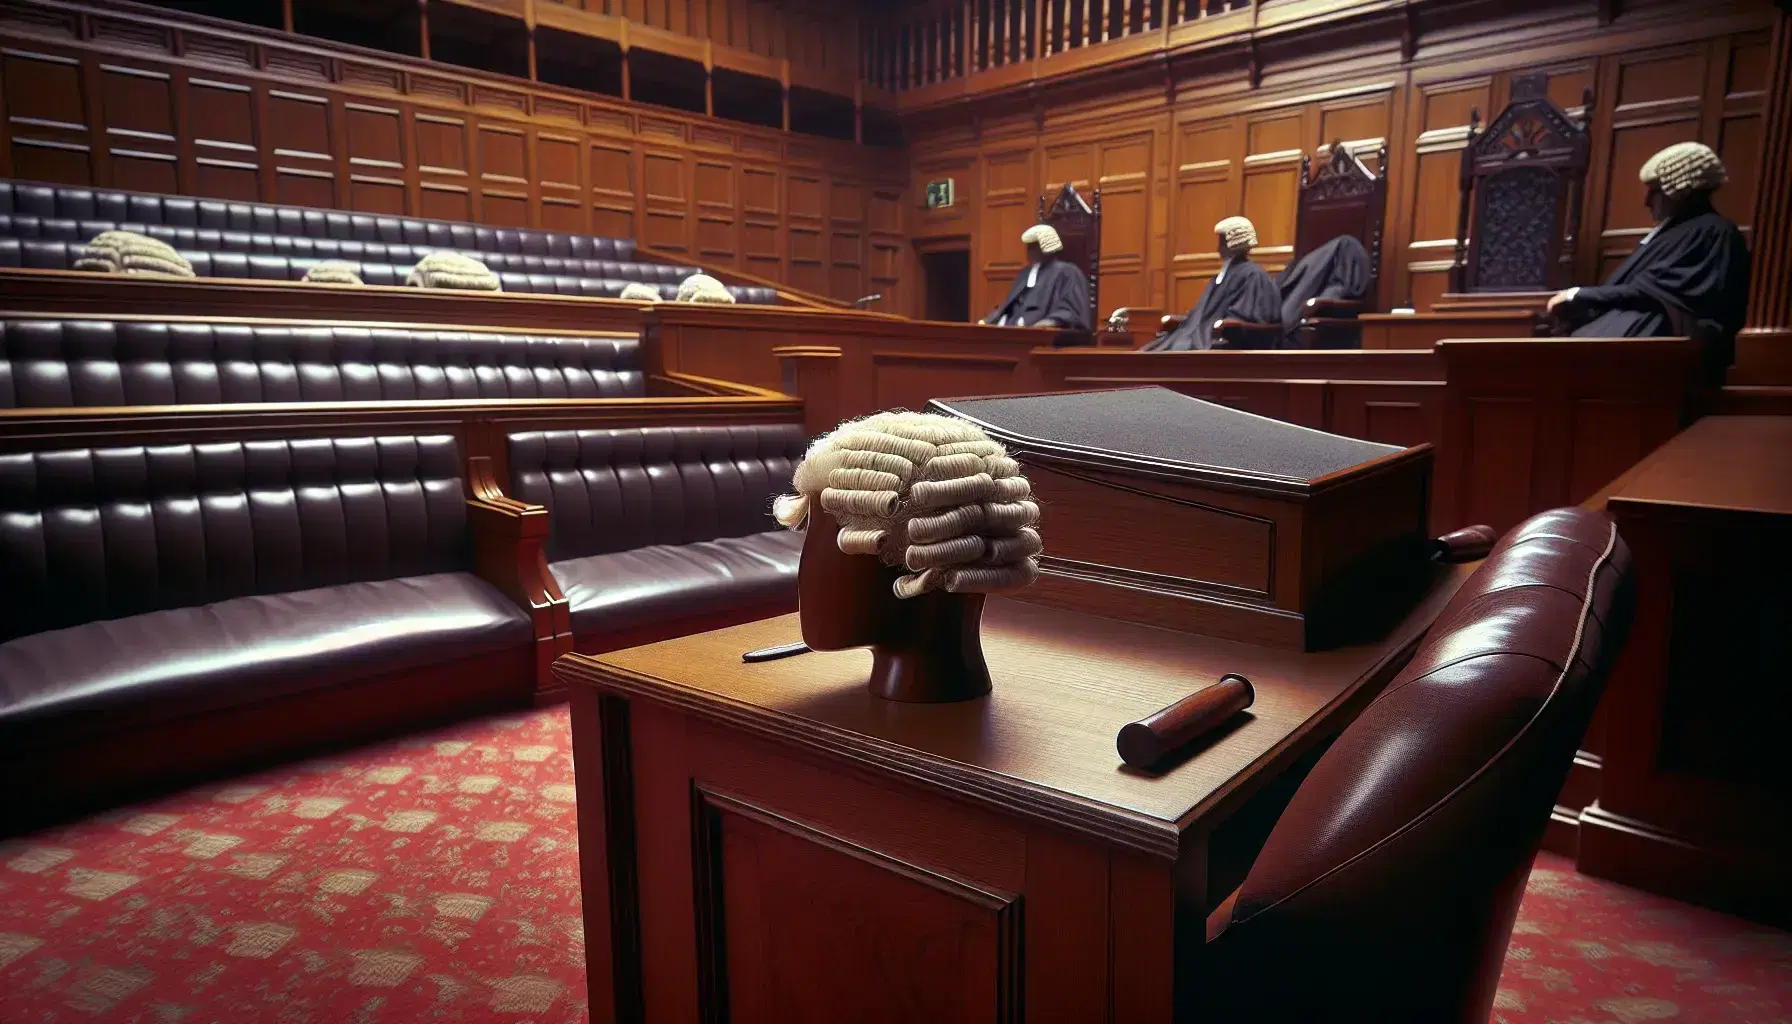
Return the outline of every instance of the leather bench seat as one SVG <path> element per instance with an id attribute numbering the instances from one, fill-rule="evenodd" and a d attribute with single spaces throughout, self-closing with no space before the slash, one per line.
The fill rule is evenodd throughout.
<path id="1" fill-rule="evenodd" d="M 535 682 L 538 640 L 531 613 L 478 574 L 457 440 L 441 435 L 226 441 L 13 451 L 0 454 L 0 818 L 0 835 L 24 821 L 70 812 L 77 806 L 337 742 L 363 739 L 439 719 L 527 703 Z"/>
<path id="2" fill-rule="evenodd" d="M 550 570 L 568 601 L 574 636 L 632 632 L 655 623 L 685 619 L 708 620 L 735 610 L 766 608 L 787 603 L 793 599 L 802 535 L 782 530 L 679 545 L 658 545 L 549 563 Z"/>
<path id="3" fill-rule="evenodd" d="M 597 259 L 629 260 L 635 251 L 633 240 L 530 229 L 507 228 L 419 218 L 364 214 L 305 207 L 227 201 L 86 187 L 0 181 L 0 214 L 21 214 L 44 218 L 146 224 L 310 238 L 410 244 L 469 251 Z"/>
<path id="4" fill-rule="evenodd" d="M 625 398 L 646 396 L 638 339 L 269 323 L 0 318 L 0 408 L 527 398 Z"/>
<path id="5" fill-rule="evenodd" d="M 445 573 L 236 598 L 199 606 L 169 609 L 29 635 L 0 644 L 0 744 L 15 748 L 40 745 L 207 712 L 238 703 L 263 701 L 372 676 L 393 674 L 529 646 L 533 636 L 529 619 L 514 603 L 471 573 Z"/>
<path id="6" fill-rule="evenodd" d="M 568 601 L 576 649 L 590 652 L 745 621 L 794 609 L 800 539 L 780 529 L 771 515 L 771 499 L 788 490 L 792 473 L 808 442 L 798 424 L 520 432 L 507 437 L 512 497 L 549 509 L 549 537 L 544 549 L 551 571 Z"/>
<path id="7" fill-rule="evenodd" d="M 197 277 L 297 281 L 321 259 L 237 252 L 180 250 L 180 254 L 190 262 Z M 618 277 L 596 277 L 504 272 L 498 274 L 503 290 L 514 293 L 616 298 L 632 280 Z M 16 266 L 39 269 L 72 269 L 85 243 L 37 239 L 0 239 L 0 266 Z M 404 286 L 412 265 L 346 260 L 366 285 Z M 690 269 L 654 264 L 618 264 L 608 265 L 618 273 L 643 273 L 667 300 L 676 295 L 677 281 L 668 279 L 676 273 Z M 776 289 L 761 286 L 728 286 L 738 303 L 776 304 Z"/>
<path id="8" fill-rule="evenodd" d="M 181 251 L 267 255 L 317 260 L 328 259 L 411 265 L 427 253 L 448 247 L 422 244 L 371 242 L 276 235 L 129 222 L 49 219 L 26 215 L 0 214 L 0 236 L 39 241 L 57 241 L 84 244 L 104 231 L 124 230 L 156 238 Z M 457 249 L 482 261 L 495 272 L 540 273 L 567 276 L 600 276 L 650 283 L 677 283 L 700 271 L 698 267 L 622 260 L 608 257 L 584 258 Z"/>

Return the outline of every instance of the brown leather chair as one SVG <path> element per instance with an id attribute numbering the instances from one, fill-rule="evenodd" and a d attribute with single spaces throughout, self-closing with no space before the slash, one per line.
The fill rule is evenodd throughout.
<path id="1" fill-rule="evenodd" d="M 1189 995 L 1202 1005 L 1194 1019 L 1230 1022 L 1487 1022 L 1525 880 L 1553 804 L 1631 619 L 1632 556 L 1605 514 L 1571 507 L 1533 516 L 1500 541 L 1427 633 L 1411 662 L 1320 759 L 1292 798 L 1242 884 L 1209 918 L 1207 944 Z"/>

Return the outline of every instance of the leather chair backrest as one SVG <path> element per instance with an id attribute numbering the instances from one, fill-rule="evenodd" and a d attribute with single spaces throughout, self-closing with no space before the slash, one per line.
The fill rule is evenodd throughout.
<path id="1" fill-rule="evenodd" d="M 291 402 L 333 402 L 502 398 L 617 398 L 645 396 L 638 339 L 504 334 L 442 330 L 170 321 L 34 320 L 0 319 L 0 408 Z"/>
<path id="2" fill-rule="evenodd" d="M 1487 1021 L 1526 876 L 1551 810 L 1629 624 L 1635 576 L 1630 553 L 1605 514 L 1572 507 L 1536 515 L 1502 538 L 1427 632 L 1411 661 L 1319 760 L 1282 814 L 1237 895 L 1229 925 L 1208 948 L 1213 985 L 1243 1001 L 1216 1020 Z"/>
<path id="3" fill-rule="evenodd" d="M 56 628 L 238 597 L 467 569 L 471 559 L 458 445 L 452 436 L 387 436 L 86 448 L 0 454 L 0 605 L 0 640 Z"/>
<path id="4" fill-rule="evenodd" d="M 549 508 L 548 558 L 556 560 L 629 550 L 652 545 L 690 543 L 778 529 L 771 515 L 771 500 L 789 488 L 795 464 L 807 446 L 807 438 L 795 424 L 529 432 L 508 435 L 508 451 L 513 497 Z"/>

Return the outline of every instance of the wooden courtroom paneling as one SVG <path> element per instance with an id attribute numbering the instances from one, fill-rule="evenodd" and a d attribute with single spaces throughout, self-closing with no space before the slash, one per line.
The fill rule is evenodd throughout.
<path id="1" fill-rule="evenodd" d="M 1445 340 L 1431 350 L 1152 353 L 1083 350 L 1037 351 L 1029 356 L 1042 387 L 1049 390 L 1159 384 L 1193 396 L 1330 432 L 1404 446 L 1428 442 L 1438 446 L 1430 522 L 1436 532 L 1483 523 L 1503 532 L 1536 512 L 1583 501 L 1674 434 L 1691 415 L 1699 374 L 1696 347 L 1685 339 L 1542 339 L 1538 340 Z M 1609 372 L 1619 362 L 1630 368 L 1623 375 Z"/>
<path id="2" fill-rule="evenodd" d="M 1151 137 L 1154 143 L 1124 152 L 1148 156 L 1147 177 L 1135 180 L 1152 219 L 1139 260 L 1108 267 L 1119 284 L 1103 291 L 1103 313 L 1125 302 L 1187 310 L 1218 268 L 1211 225 L 1224 216 L 1241 213 L 1255 221 L 1261 243 L 1254 258 L 1273 273 L 1291 256 L 1300 158 L 1339 138 L 1369 158 L 1383 139 L 1389 146 L 1389 204 L 1376 310 L 1411 302 L 1424 311 L 1448 289 L 1459 207 L 1458 166 L 1473 109 L 1484 124 L 1507 103 L 1515 74 L 1543 70 L 1554 102 L 1578 112 L 1584 88 L 1594 88 L 1592 163 L 1577 238 L 1576 279 L 1591 282 L 1628 254 L 1649 226 L 1636 175 L 1646 157 L 1670 142 L 1697 139 L 1718 148 L 1730 166 L 1731 183 L 1717 195 L 1719 209 L 1748 228 L 1764 131 L 1771 7 L 1738 0 L 1687 17 L 1682 7 L 1657 4 L 1624 5 L 1608 26 L 1576 7 L 1486 24 L 1466 8 L 1451 12 L 1450 31 L 1416 31 L 1407 46 L 1348 47 L 1362 37 L 1290 30 L 1278 47 L 1258 52 L 1255 80 L 1243 59 L 1225 68 L 1192 60 L 1145 72 L 1125 45 L 1136 38 L 1069 51 L 1087 67 L 1104 67 L 1097 84 L 1039 82 L 1030 110 L 1008 101 L 996 70 L 903 93 L 916 110 L 909 127 L 914 187 L 948 173 L 960 178 L 962 211 L 915 216 L 919 232 L 970 236 L 980 311 L 993 305 L 1019 265 L 1018 235 L 1039 196 L 1063 181 L 1113 173 L 1098 160 L 1125 140 Z M 1141 216 L 1125 205 L 1104 222 L 1103 252 L 1133 253 Z M 1161 29 L 1155 45 L 1220 24 L 1205 17 Z M 962 93 L 950 115 L 943 106 L 948 84 Z M 910 293 L 908 312 L 919 315 L 921 298 Z M 1262 21 L 1269 13 L 1253 4 L 1245 13 Z"/>
<path id="3" fill-rule="evenodd" d="M 313 40 L 189 23 L 149 9 L 87 10 L 73 4 L 0 1 L 0 95 L 8 131 L 0 175 L 24 179 L 389 213 L 637 238 L 642 244 L 696 263 L 756 273 L 848 301 L 877 289 L 892 293 L 905 263 L 889 256 L 902 228 L 884 211 L 881 264 L 867 256 L 867 209 L 902 194 L 908 167 L 872 150 L 593 96 Z M 771 37 L 768 21 L 751 45 L 783 52 L 811 23 L 792 14 Z M 793 220 L 807 214 L 814 234 L 782 231 L 786 207 Z"/>

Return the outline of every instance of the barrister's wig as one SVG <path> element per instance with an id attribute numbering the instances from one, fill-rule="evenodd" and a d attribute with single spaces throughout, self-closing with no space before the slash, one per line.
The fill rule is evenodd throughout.
<path id="1" fill-rule="evenodd" d="M 134 232 L 113 230 L 102 232 L 91 240 L 73 264 L 73 269 L 105 273 L 154 274 L 191 278 L 195 276 L 190 262 L 161 240 Z"/>
<path id="2" fill-rule="evenodd" d="M 446 250 L 437 250 L 425 254 L 407 275 L 406 284 L 410 286 L 437 289 L 501 291 L 500 279 L 483 262 L 463 254 Z"/>
<path id="3" fill-rule="evenodd" d="M 349 286 L 360 286 L 364 284 L 357 270 L 356 264 L 341 260 L 326 260 L 315 264 L 308 268 L 302 280 L 307 283 Z"/>
<path id="4" fill-rule="evenodd" d="M 841 552 L 874 556 L 908 570 L 892 586 L 897 598 L 910 598 L 936 589 L 956 593 L 985 593 L 1021 588 L 1035 581 L 1042 544 L 1036 526 L 1040 513 L 1018 464 L 980 428 L 962 419 L 899 410 L 846 422 L 812 445 L 794 473 L 794 494 L 778 498 L 773 509 L 779 521 L 790 529 L 801 526 L 816 501 L 839 522 L 838 544 Z"/>
<path id="5" fill-rule="evenodd" d="M 1642 167 L 1638 178 L 1646 185 L 1657 185 L 1665 195 L 1672 197 L 1695 191 L 1712 191 L 1726 183 L 1727 177 L 1723 161 L 1712 149 L 1698 142 L 1682 142 L 1667 147 L 1655 154 Z"/>
<path id="6" fill-rule="evenodd" d="M 1063 243 L 1061 238 L 1054 228 L 1046 224 L 1037 224 L 1025 231 L 1021 237 L 1023 244 L 1037 244 L 1041 251 L 1045 253 L 1055 253 L 1063 250 Z"/>
<path id="7" fill-rule="evenodd" d="M 677 301 L 682 302 L 709 303 L 734 303 L 735 299 L 722 282 L 711 276 L 699 273 L 688 277 L 680 284 L 677 295 Z"/>
<path id="8" fill-rule="evenodd" d="M 1223 219 L 1216 223 L 1215 232 L 1224 239 L 1225 246 L 1230 249 L 1242 249 L 1247 251 L 1257 246 L 1258 238 L 1254 225 L 1250 220 L 1241 216 L 1232 216 Z"/>
<path id="9" fill-rule="evenodd" d="M 658 289 L 654 286 L 639 282 L 629 282 L 620 293 L 619 298 L 624 300 L 654 302 L 660 301 L 662 297 Z"/>

